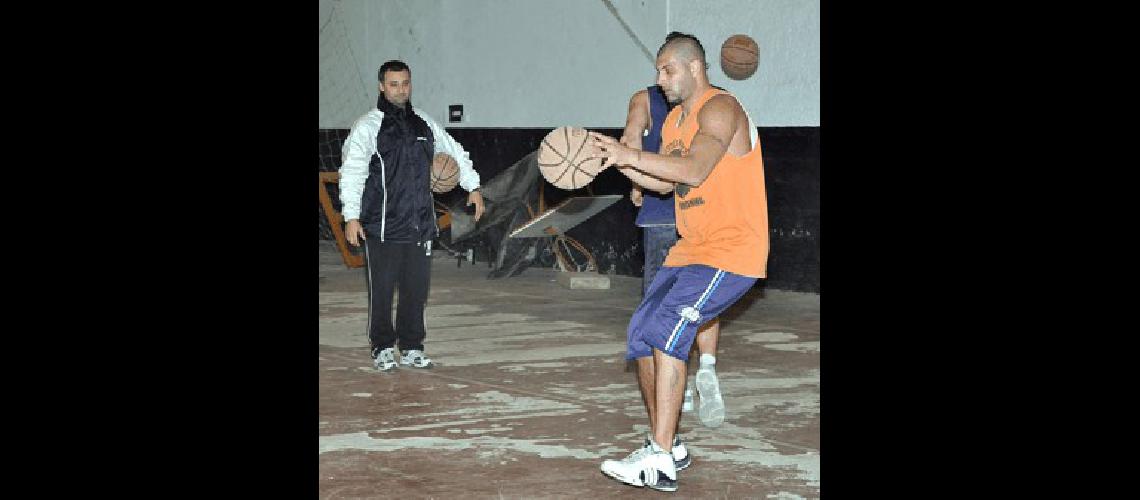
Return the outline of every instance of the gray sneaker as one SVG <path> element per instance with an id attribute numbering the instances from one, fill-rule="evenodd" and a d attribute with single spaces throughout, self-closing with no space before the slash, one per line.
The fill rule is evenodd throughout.
<path id="1" fill-rule="evenodd" d="M 382 372 L 387 372 L 393 370 L 397 365 L 395 358 L 395 348 L 389 347 L 373 353 L 373 362 L 376 369 Z"/>
<path id="2" fill-rule="evenodd" d="M 400 363 L 401 366 L 425 369 L 429 369 L 433 367 L 434 363 L 420 350 L 408 350 L 402 352 Z"/>
<path id="3" fill-rule="evenodd" d="M 719 388 L 719 384 L 714 367 L 701 367 L 697 372 L 695 379 L 699 398 L 698 417 L 703 424 L 710 427 L 716 427 L 722 424 L 725 418 L 725 405 Z"/>

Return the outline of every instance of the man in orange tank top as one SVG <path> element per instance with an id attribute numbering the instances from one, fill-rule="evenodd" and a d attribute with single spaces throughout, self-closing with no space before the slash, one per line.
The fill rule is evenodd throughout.
<path id="1" fill-rule="evenodd" d="M 669 250 L 678 240 L 675 219 L 675 205 L 672 194 L 660 195 L 644 193 L 642 187 L 634 183 L 630 193 L 631 202 L 640 207 L 635 223 L 643 230 L 644 268 L 642 298 L 649 288 L 657 272 L 661 267 Z M 665 117 L 674 106 L 667 102 L 661 87 L 656 85 L 637 91 L 630 99 L 626 124 L 620 141 L 627 146 L 655 153 L 660 151 L 662 123 Z M 705 426 L 716 427 L 723 423 L 726 411 L 716 372 L 716 349 L 719 337 L 719 320 L 714 319 L 701 327 L 695 340 L 699 353 L 699 367 L 695 379 L 699 402 L 698 417 Z M 688 465 L 687 450 L 678 438 L 672 450 L 679 471 Z M 692 385 L 686 385 L 681 412 L 692 411 Z"/>
<path id="2" fill-rule="evenodd" d="M 652 440 L 622 460 L 607 460 L 601 465 L 602 472 L 625 483 L 667 491 L 677 490 L 677 469 L 670 451 L 678 441 L 675 431 L 680 414 L 689 351 L 700 326 L 715 318 L 744 295 L 759 278 L 765 278 L 769 244 L 766 194 L 761 153 L 755 127 L 734 96 L 709 85 L 704 49 L 694 36 L 672 32 L 657 53 L 657 81 L 670 102 L 678 103 L 663 122 L 661 155 L 629 147 L 612 138 L 590 132 L 605 161 L 604 167 L 615 166 L 637 185 L 662 193 L 675 192 L 676 224 L 681 237 L 671 250 L 629 323 L 627 359 L 637 360 L 639 384 L 650 422 Z"/>

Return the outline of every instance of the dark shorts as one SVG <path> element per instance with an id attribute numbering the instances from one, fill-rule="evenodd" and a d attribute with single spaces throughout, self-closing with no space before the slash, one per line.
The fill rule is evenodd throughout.
<path id="1" fill-rule="evenodd" d="M 631 319 L 627 333 L 627 360 L 650 356 L 655 348 L 670 356 L 687 362 L 690 349 L 700 326 L 716 317 L 738 300 L 754 285 L 758 278 L 745 277 L 704 265 L 692 265 L 681 267 L 662 267 L 657 273 L 638 308 Z"/>

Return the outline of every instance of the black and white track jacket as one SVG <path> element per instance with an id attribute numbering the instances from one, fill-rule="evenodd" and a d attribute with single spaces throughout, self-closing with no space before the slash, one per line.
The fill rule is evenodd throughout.
<path id="1" fill-rule="evenodd" d="M 468 154 L 450 134 L 427 114 L 409 103 L 402 109 L 391 104 L 380 94 L 378 105 L 356 121 L 343 145 L 339 184 L 344 220 L 359 219 L 368 237 L 378 236 L 385 242 L 421 242 L 430 240 L 438 233 L 433 199 L 430 189 L 430 164 L 435 153 L 446 153 L 455 159 L 459 168 L 459 185 L 468 192 L 480 187 L 480 177 L 473 167 Z"/>

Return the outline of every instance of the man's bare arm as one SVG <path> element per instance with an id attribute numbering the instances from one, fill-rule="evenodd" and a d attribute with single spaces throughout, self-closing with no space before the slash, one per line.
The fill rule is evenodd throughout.
<path id="1" fill-rule="evenodd" d="M 642 89 L 631 96 L 627 113 L 627 119 L 621 140 L 622 143 L 632 148 L 641 149 L 644 131 L 648 129 L 650 124 L 650 117 L 647 110 L 648 102 L 648 90 Z"/>
<path id="2" fill-rule="evenodd" d="M 649 111 L 648 92 L 645 88 L 631 96 L 627 113 L 627 121 L 620 142 L 629 147 L 636 150 L 642 150 L 644 133 L 651 125 L 651 117 Z M 630 168 L 622 168 L 621 171 L 634 183 L 633 190 L 648 189 L 665 194 L 673 189 L 673 184 L 647 175 Z M 631 198 L 635 196 L 631 192 Z M 640 205 L 639 201 L 634 203 Z"/>
<path id="3" fill-rule="evenodd" d="M 693 140 L 687 156 L 675 156 L 643 152 L 629 148 L 609 137 L 594 133 L 595 143 L 601 150 L 601 154 L 607 158 L 604 167 L 616 164 L 631 166 L 643 173 L 663 181 L 683 183 L 692 186 L 699 186 L 707 177 L 726 152 L 738 125 L 738 115 L 741 111 L 735 99 L 727 95 L 719 95 L 712 98 L 698 113 L 699 129 Z M 629 174 L 625 174 L 630 178 L 636 180 Z"/>
<path id="4" fill-rule="evenodd" d="M 652 190 L 661 194 L 666 194 L 674 190 L 675 183 L 662 180 L 647 174 L 629 166 L 619 165 L 618 170 L 638 186 L 640 186 L 644 189 Z"/>

